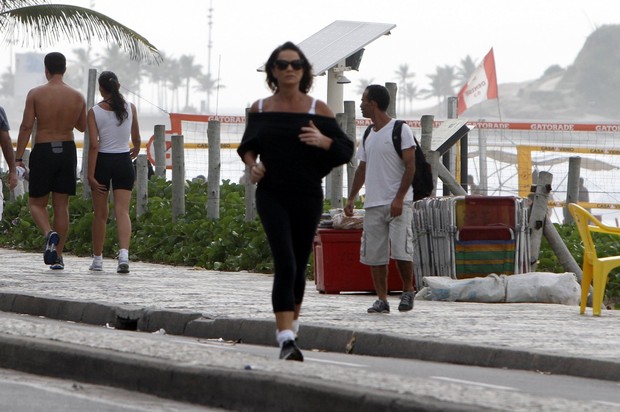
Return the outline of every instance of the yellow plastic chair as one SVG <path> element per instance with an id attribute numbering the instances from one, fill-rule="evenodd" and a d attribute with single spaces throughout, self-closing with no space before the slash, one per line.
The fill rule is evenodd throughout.
<path id="1" fill-rule="evenodd" d="M 580 313 L 584 315 L 589 290 L 591 283 L 593 287 L 592 304 L 593 315 L 600 316 L 603 299 L 609 272 L 615 268 L 620 267 L 620 256 L 598 257 L 592 237 L 591 232 L 603 233 L 620 236 L 620 228 L 607 226 L 602 223 L 590 213 L 582 207 L 573 203 L 569 203 L 568 208 L 575 222 L 584 246 L 583 265 L 582 269 L 583 273 L 581 283 L 581 296 Z"/>

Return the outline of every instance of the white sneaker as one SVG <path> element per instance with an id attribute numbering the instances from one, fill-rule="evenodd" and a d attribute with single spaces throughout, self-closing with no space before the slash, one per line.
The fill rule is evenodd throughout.
<path id="1" fill-rule="evenodd" d="M 89 270 L 94 271 L 103 271 L 103 260 L 94 258 L 93 261 L 89 267 Z"/>
<path id="2" fill-rule="evenodd" d="M 117 270 L 117 273 L 121 273 L 126 274 L 124 273 L 129 273 L 129 266 L 128 259 L 119 258 Z"/>

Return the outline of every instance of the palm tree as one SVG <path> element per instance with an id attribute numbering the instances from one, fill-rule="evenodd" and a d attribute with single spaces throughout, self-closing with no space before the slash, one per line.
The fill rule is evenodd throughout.
<path id="1" fill-rule="evenodd" d="M 427 76 L 430 80 L 430 88 L 428 89 L 420 90 L 424 98 L 437 97 L 439 106 L 441 107 L 441 103 L 445 100 L 445 98 L 454 94 L 454 83 L 456 78 L 454 66 L 446 65 L 436 67 L 436 72 Z"/>
<path id="2" fill-rule="evenodd" d="M 182 84 L 184 79 L 180 74 L 180 62 L 176 59 L 167 61 L 167 69 L 165 73 L 165 78 L 167 85 L 171 92 L 170 101 L 170 111 L 179 111 L 179 102 L 178 89 Z"/>
<path id="3" fill-rule="evenodd" d="M 409 65 L 405 63 L 400 65 L 398 70 L 394 72 L 398 76 L 399 82 L 398 87 L 404 91 L 409 80 L 415 76 L 415 73 L 409 72 Z M 402 103 L 402 107 L 399 108 L 399 112 L 401 110 L 404 112 L 406 109 L 405 105 L 406 99 L 405 93 L 400 93 L 399 98 Z"/>
<path id="4" fill-rule="evenodd" d="M 212 79 L 209 73 L 205 74 L 201 73 L 196 79 L 198 84 L 195 87 L 197 91 L 206 92 L 207 96 L 206 107 L 206 112 L 210 114 L 210 98 L 213 93 L 214 92 L 221 88 L 226 87 L 220 83 L 220 79 Z"/>
<path id="5" fill-rule="evenodd" d="M 141 71 L 141 67 L 139 62 L 128 59 L 125 53 L 124 54 L 117 45 L 112 45 L 105 50 L 105 54 L 98 56 L 99 67 L 102 71 L 105 70 L 113 71 L 117 76 L 122 87 L 131 91 L 135 91 L 139 90 Z"/>
<path id="6" fill-rule="evenodd" d="M 470 55 L 467 55 L 465 58 L 461 59 L 460 64 L 457 68 L 456 74 L 456 78 L 458 81 L 458 86 L 459 90 L 463 85 L 465 85 L 476 69 L 477 65 Z"/>
<path id="7" fill-rule="evenodd" d="M 357 93 L 361 96 L 364 92 L 366 88 L 374 82 L 374 78 L 369 78 L 371 79 L 359 79 L 358 82 L 357 89 Z"/>
<path id="8" fill-rule="evenodd" d="M 136 32 L 103 14 L 90 9 L 76 6 L 51 4 L 44 0 L 0 0 L 0 31 L 3 35 L 5 42 L 10 43 L 21 41 L 23 45 L 33 44 L 42 48 L 47 47 L 61 39 L 90 42 L 93 38 L 118 45 L 122 49 L 128 51 L 132 59 L 150 62 L 157 62 L 161 61 L 158 50 L 145 38 Z"/>
<path id="9" fill-rule="evenodd" d="M 77 62 L 77 70 L 68 70 L 64 77 L 66 82 L 73 85 L 77 88 L 87 87 L 88 73 L 89 69 L 96 67 L 96 60 L 91 55 L 91 48 L 90 46 L 86 48 L 76 48 L 72 50 L 75 57 L 74 63 Z"/>
<path id="10" fill-rule="evenodd" d="M 179 74 L 185 82 L 186 97 L 185 95 L 185 106 L 184 110 L 189 110 L 189 99 L 190 83 L 191 79 L 195 79 L 201 75 L 201 65 L 194 64 L 194 60 L 195 56 L 191 55 L 182 55 L 179 59 L 179 66 L 180 72 Z"/>
<path id="11" fill-rule="evenodd" d="M 409 101 L 410 107 L 412 107 L 413 100 L 417 98 L 419 93 L 417 87 L 411 82 L 410 82 L 406 84 L 406 87 L 404 91 L 405 98 Z"/>
<path id="12" fill-rule="evenodd" d="M 165 74 L 168 64 L 171 59 L 162 51 L 160 55 L 162 59 L 162 63 L 158 65 L 146 65 L 144 68 L 144 72 L 149 80 L 156 86 L 156 96 L 157 106 L 161 107 L 165 105 L 166 97 L 166 87 L 165 83 L 166 79 Z"/>

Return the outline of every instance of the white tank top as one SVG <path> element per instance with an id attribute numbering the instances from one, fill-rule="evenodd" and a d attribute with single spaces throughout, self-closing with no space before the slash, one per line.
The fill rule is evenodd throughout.
<path id="1" fill-rule="evenodd" d="M 133 121 L 133 116 L 130 104 L 126 101 L 125 105 L 129 116 L 120 125 L 113 111 L 105 110 L 98 105 L 93 106 L 93 110 L 99 133 L 99 152 L 104 153 L 124 153 L 129 151 L 129 142 L 131 134 L 131 128 Z"/>
<path id="2" fill-rule="evenodd" d="M 317 99 L 315 98 L 314 97 L 310 108 L 308 112 L 310 114 L 316 114 L 316 103 Z M 263 112 L 263 99 L 260 99 L 258 102 L 258 112 Z"/>

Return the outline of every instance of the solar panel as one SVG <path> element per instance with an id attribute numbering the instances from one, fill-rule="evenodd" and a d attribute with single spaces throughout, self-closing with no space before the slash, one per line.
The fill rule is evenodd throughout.
<path id="1" fill-rule="evenodd" d="M 337 20 L 332 23 L 308 38 L 297 44 L 304 53 L 312 65 L 314 74 L 320 75 L 336 65 L 342 60 L 354 54 L 381 36 L 389 34 L 392 29 L 397 26 L 393 24 L 362 22 Z M 258 70 L 263 71 L 265 66 L 261 66 Z"/>

